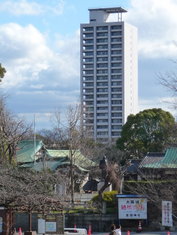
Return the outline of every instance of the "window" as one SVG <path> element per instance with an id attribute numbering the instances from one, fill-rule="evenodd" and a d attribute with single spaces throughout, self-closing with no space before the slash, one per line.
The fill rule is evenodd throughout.
<path id="1" fill-rule="evenodd" d="M 118 48 L 122 48 L 122 45 L 120 44 L 113 44 L 112 46 L 111 44 L 111 49 Z"/>
<path id="2" fill-rule="evenodd" d="M 108 86 L 108 82 L 97 82 L 97 86 Z"/>
<path id="3" fill-rule="evenodd" d="M 109 28 L 106 26 L 97 26 L 97 31 L 102 30 L 107 30 Z"/>
<path id="4" fill-rule="evenodd" d="M 112 129 L 115 130 L 121 130 L 122 129 L 122 125 L 112 125 Z"/>
<path id="5" fill-rule="evenodd" d="M 122 88 L 120 87 L 116 88 L 112 88 L 111 91 L 114 92 L 121 92 L 122 90 Z"/>
<path id="6" fill-rule="evenodd" d="M 97 129 L 107 129 L 109 127 L 106 125 L 99 125 L 98 124 Z"/>
<path id="7" fill-rule="evenodd" d="M 112 24 L 111 29 L 115 30 L 116 29 L 122 29 L 122 25 L 113 25 Z"/>
<path id="8" fill-rule="evenodd" d="M 117 55 L 122 54 L 122 50 L 112 50 L 111 53 L 111 55 Z"/>
<path id="9" fill-rule="evenodd" d="M 117 61 L 122 60 L 122 56 L 114 56 L 116 57 L 111 57 L 112 62 L 113 61 Z"/>
<path id="10" fill-rule="evenodd" d="M 97 113 L 97 117 L 107 117 L 109 115 L 106 113 Z"/>
<path id="11" fill-rule="evenodd" d="M 89 124 L 93 124 L 94 122 L 94 120 L 88 119 L 84 121 L 86 122 L 84 123 Z"/>
<path id="12" fill-rule="evenodd" d="M 97 55 L 108 55 L 108 51 L 97 51 Z"/>
<path id="13" fill-rule="evenodd" d="M 118 36 L 122 35 L 122 32 L 120 31 L 114 31 L 116 32 L 111 32 L 111 36 Z"/>
<path id="14" fill-rule="evenodd" d="M 106 32 L 100 32 L 98 33 L 97 31 L 97 37 L 107 37 L 108 35 L 108 33 Z"/>
<path id="15" fill-rule="evenodd" d="M 93 39 L 84 39 L 83 43 L 84 41 L 84 44 L 92 44 L 93 43 Z"/>
<path id="16" fill-rule="evenodd" d="M 84 45 L 83 50 L 93 50 L 93 46 L 91 45 L 87 45 L 89 46 L 85 46 Z"/>
<path id="17" fill-rule="evenodd" d="M 104 111 L 109 109 L 106 107 L 97 107 L 97 110 Z"/>
<path id="18" fill-rule="evenodd" d="M 94 107 L 87 107 L 86 109 L 85 107 L 85 112 L 93 112 L 94 111 Z"/>
<path id="19" fill-rule="evenodd" d="M 86 115 L 85 113 L 85 118 L 88 118 L 86 119 L 91 118 L 92 120 L 93 117 L 93 113 L 87 113 Z"/>
<path id="20" fill-rule="evenodd" d="M 112 119 L 112 123 L 122 123 L 122 119 Z"/>
<path id="21" fill-rule="evenodd" d="M 95 97 L 92 95 L 84 95 L 83 98 L 86 99 L 93 99 Z"/>
<path id="22" fill-rule="evenodd" d="M 111 73 L 121 73 L 122 71 L 122 69 L 111 69 Z"/>
<path id="23" fill-rule="evenodd" d="M 103 80 L 108 80 L 108 77 L 106 76 L 97 76 L 97 79 L 98 81 Z"/>
<path id="24" fill-rule="evenodd" d="M 108 123 L 108 119 L 97 119 L 97 123 Z"/>
<path id="25" fill-rule="evenodd" d="M 122 85 L 122 81 L 114 81 L 116 82 L 111 82 L 111 86 L 121 86 Z"/>
<path id="26" fill-rule="evenodd" d="M 110 109 L 112 109 L 112 111 L 120 111 L 120 109 L 117 109 L 121 107 L 122 106 L 114 106 Z M 118 113 L 120 118 L 121 116 L 122 118 L 122 113 Z"/>
<path id="27" fill-rule="evenodd" d="M 120 37 L 118 38 L 113 38 L 112 37 L 111 42 L 122 42 L 122 38 Z"/>
<path id="28" fill-rule="evenodd" d="M 82 104 L 87 105 L 93 105 L 93 101 L 86 101 Z"/>
<path id="29" fill-rule="evenodd" d="M 108 39 L 107 38 L 101 39 L 102 38 L 98 39 L 97 38 L 97 43 L 107 43 L 108 41 Z"/>
<path id="30" fill-rule="evenodd" d="M 112 132 L 112 136 L 120 136 L 121 132 L 119 132 L 115 131 L 117 132 Z"/>
<path id="31" fill-rule="evenodd" d="M 97 68 L 107 68 L 108 67 L 107 63 L 102 64 L 104 63 L 99 63 L 98 65 L 97 63 Z"/>
<path id="32" fill-rule="evenodd" d="M 101 101 L 103 100 L 99 100 L 98 99 L 97 104 L 103 105 L 107 105 L 108 104 L 108 100 L 105 100 Z"/>
<path id="33" fill-rule="evenodd" d="M 85 52 L 84 51 L 83 56 L 93 56 L 93 52 L 91 51 L 89 52 Z"/>
<path id="34" fill-rule="evenodd" d="M 106 94 L 99 94 L 98 93 L 97 98 L 108 98 L 108 95 Z"/>
<path id="35" fill-rule="evenodd" d="M 93 87 L 93 82 L 89 82 L 91 83 L 83 83 L 83 86 L 84 88 Z"/>
<path id="36" fill-rule="evenodd" d="M 84 33 L 83 36 L 85 38 L 92 38 L 93 37 L 93 33 Z"/>
<path id="37" fill-rule="evenodd" d="M 107 74 L 108 72 L 108 70 L 107 69 L 103 69 L 101 70 L 97 70 L 97 74 Z"/>
<path id="38" fill-rule="evenodd" d="M 88 32 L 93 31 L 93 27 L 85 27 L 84 26 L 83 31 Z"/>
<path id="39" fill-rule="evenodd" d="M 122 78 L 122 76 L 120 75 L 111 75 L 111 79 L 114 80 L 121 80 Z"/>
<path id="40" fill-rule="evenodd" d="M 89 88 L 85 89 L 83 89 L 83 93 L 93 93 L 93 89 Z"/>
<path id="41" fill-rule="evenodd" d="M 83 68 L 93 68 L 93 64 L 85 64 L 87 65 L 83 65 Z"/>
<path id="42" fill-rule="evenodd" d="M 122 94 L 113 94 L 112 93 L 111 98 L 122 98 Z"/>
<path id="43" fill-rule="evenodd" d="M 93 74 L 93 71 L 91 70 L 86 71 L 88 70 L 84 71 L 83 72 L 84 75 L 89 75 Z"/>
<path id="44" fill-rule="evenodd" d="M 83 77 L 83 81 L 93 81 L 93 77 L 91 76 L 87 77 Z"/>
<path id="45" fill-rule="evenodd" d="M 108 45 L 97 45 L 97 49 L 108 49 Z"/>
<path id="46" fill-rule="evenodd" d="M 97 132 L 97 136 L 104 136 L 108 135 L 108 132 L 103 132 L 105 131 L 101 132 Z"/>
<path id="47" fill-rule="evenodd" d="M 111 67 L 118 67 L 122 66 L 122 63 L 120 62 L 118 63 L 111 63 Z"/>
<path id="48" fill-rule="evenodd" d="M 97 92 L 108 92 L 108 88 L 97 88 Z"/>
<path id="49" fill-rule="evenodd" d="M 84 57 L 83 62 L 93 62 L 93 58 L 85 58 Z"/>
<path id="50" fill-rule="evenodd" d="M 122 104 L 122 100 L 112 100 L 111 103 L 114 104 Z"/>
<path id="51" fill-rule="evenodd" d="M 106 61 L 107 63 L 108 59 L 107 57 L 99 57 L 98 56 L 97 61 L 100 62 Z"/>
<path id="52" fill-rule="evenodd" d="M 110 116 L 115 117 L 121 117 L 123 115 L 120 113 L 112 113 L 112 115 Z"/>

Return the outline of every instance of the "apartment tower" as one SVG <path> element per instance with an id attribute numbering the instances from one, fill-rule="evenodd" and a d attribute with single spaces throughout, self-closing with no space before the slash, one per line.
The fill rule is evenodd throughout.
<path id="1" fill-rule="evenodd" d="M 91 136 L 98 142 L 115 142 L 118 137 L 120 137 L 122 126 L 126 122 L 128 114 L 133 114 L 137 113 L 138 99 L 137 62 L 137 28 L 123 21 L 122 14 L 128 12 L 119 6 L 115 8 L 107 8 L 89 9 L 90 17 L 90 22 L 85 24 L 81 24 L 81 90 L 82 125 L 83 134 Z"/>

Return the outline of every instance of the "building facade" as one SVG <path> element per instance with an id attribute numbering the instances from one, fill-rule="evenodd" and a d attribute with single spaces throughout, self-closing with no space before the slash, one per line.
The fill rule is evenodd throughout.
<path id="1" fill-rule="evenodd" d="M 83 134 L 93 137 L 97 142 L 114 142 L 120 135 L 122 126 L 126 121 L 128 115 L 137 113 L 138 106 L 138 92 L 137 69 L 137 28 L 127 23 L 122 20 L 122 14 L 127 11 L 119 7 L 116 8 L 109 8 L 89 9 L 90 17 L 90 22 L 86 24 L 81 24 L 81 74 L 81 96 L 82 122 Z"/>

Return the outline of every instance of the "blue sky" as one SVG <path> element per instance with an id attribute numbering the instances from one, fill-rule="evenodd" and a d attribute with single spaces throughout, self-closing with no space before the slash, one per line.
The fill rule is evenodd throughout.
<path id="1" fill-rule="evenodd" d="M 155 107 L 161 107 L 167 110 L 169 105 L 165 102 L 171 100 L 170 94 L 160 85 L 157 78 L 159 73 L 163 73 L 176 71 L 176 64 L 172 62 L 177 59 L 177 22 L 176 18 L 177 6 L 177 0 L 90 0 L 88 1 L 80 0 L 0 0 L 0 62 L 8 70 L 0 91 L 8 95 L 7 102 L 10 110 L 24 118 L 28 121 L 32 121 L 35 113 L 36 119 L 36 129 L 51 128 L 51 121 L 55 111 L 58 110 L 63 113 L 67 106 L 79 100 L 80 88 L 79 48 L 80 44 L 79 39 L 79 33 L 80 23 L 87 23 L 89 19 L 88 9 L 100 7 L 113 7 L 120 6 L 128 10 L 124 18 L 125 21 L 134 25 L 138 28 L 139 79 L 139 110 Z"/>

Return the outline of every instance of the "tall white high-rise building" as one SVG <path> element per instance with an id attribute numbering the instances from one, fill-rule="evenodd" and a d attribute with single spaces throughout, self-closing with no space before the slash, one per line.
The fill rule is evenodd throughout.
<path id="1" fill-rule="evenodd" d="M 122 20 L 122 14 L 127 11 L 119 7 L 116 8 L 109 8 L 89 9 L 90 17 L 90 22 L 86 24 L 81 24 L 81 100 L 83 133 L 91 135 L 96 140 L 100 142 L 114 142 L 119 137 L 123 125 L 126 121 L 129 114 L 136 114 L 138 107 L 138 96 L 137 61 L 137 28 L 127 23 Z"/>

